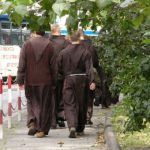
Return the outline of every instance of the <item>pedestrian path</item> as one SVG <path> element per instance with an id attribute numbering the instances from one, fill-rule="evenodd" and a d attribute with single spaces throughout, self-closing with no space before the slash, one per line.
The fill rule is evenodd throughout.
<path id="1" fill-rule="evenodd" d="M 78 137 L 74 139 L 68 138 L 69 133 L 68 128 L 56 129 L 51 129 L 48 136 L 47 136 L 43 138 L 37 138 L 33 136 L 28 136 L 27 134 L 28 130 L 26 126 L 26 110 L 23 111 L 22 116 L 22 121 L 20 122 L 17 121 L 17 116 L 13 118 L 12 128 L 11 129 L 7 129 L 7 123 L 5 120 L 4 125 L 4 139 L 0 141 L 0 150 L 106 150 L 106 146 L 105 145 L 99 136 L 100 134 L 104 132 L 104 128 L 105 116 L 107 110 L 103 109 L 100 109 L 100 107 L 94 107 L 94 112 L 92 120 L 94 124 L 90 126 L 86 126 L 85 133 L 85 135 L 81 136 L 76 136 Z"/>

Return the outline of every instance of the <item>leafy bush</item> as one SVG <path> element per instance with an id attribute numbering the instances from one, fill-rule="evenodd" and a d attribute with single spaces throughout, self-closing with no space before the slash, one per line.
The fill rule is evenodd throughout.
<path id="1" fill-rule="evenodd" d="M 126 107 L 127 113 L 128 118 L 125 125 L 127 131 L 139 130 L 145 127 L 146 123 L 150 121 L 150 52 L 149 33 L 150 29 L 149 18 L 145 13 L 140 13 L 150 8 L 148 5 L 150 2 L 146 1 L 142 3 L 139 2 L 125 8 L 121 8 L 116 6 L 111 6 L 107 11 L 108 15 L 104 19 L 102 16 L 101 20 L 103 20 L 103 28 L 100 34 L 98 39 L 95 39 L 95 42 L 99 48 L 98 52 L 99 52 L 100 61 L 102 65 L 105 69 L 106 73 L 108 76 L 108 82 L 110 89 L 113 94 L 120 93 L 120 92 L 124 94 L 126 103 L 124 103 L 124 107 Z"/>

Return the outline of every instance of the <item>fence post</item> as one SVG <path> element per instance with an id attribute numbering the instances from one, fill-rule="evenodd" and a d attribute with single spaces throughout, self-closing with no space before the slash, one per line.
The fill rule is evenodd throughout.
<path id="1" fill-rule="evenodd" d="M 3 82 L 2 76 L 0 73 L 0 139 L 3 139 L 3 115 L 2 102 L 2 98 L 3 88 L 3 84 L 2 86 Z"/>
<path id="2" fill-rule="evenodd" d="M 8 75 L 8 128 L 11 128 L 12 114 L 12 88 L 11 90 L 12 84 L 12 79 L 11 75 Z"/>
<path id="3" fill-rule="evenodd" d="M 18 88 L 18 121 L 21 121 L 21 91 L 19 87 Z"/>

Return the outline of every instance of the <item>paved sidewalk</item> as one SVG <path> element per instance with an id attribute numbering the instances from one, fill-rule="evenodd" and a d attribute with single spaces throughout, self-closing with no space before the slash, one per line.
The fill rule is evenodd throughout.
<path id="1" fill-rule="evenodd" d="M 68 128 L 58 129 L 51 129 L 48 136 L 43 138 L 36 138 L 33 136 L 28 136 L 27 134 L 28 130 L 26 126 L 26 110 L 23 111 L 22 116 L 22 121 L 20 122 L 17 121 L 17 117 L 16 115 L 13 119 L 12 128 L 10 129 L 7 128 L 7 123 L 5 120 L 4 125 L 4 139 L 0 141 L 0 150 L 78 150 L 106 150 L 106 145 L 104 144 L 103 137 L 104 130 L 105 116 L 109 109 L 100 109 L 100 107 L 94 107 L 94 112 L 92 120 L 94 124 L 91 126 L 86 126 L 85 133 L 85 135 L 83 136 L 78 137 L 74 139 L 68 138 L 69 133 Z"/>

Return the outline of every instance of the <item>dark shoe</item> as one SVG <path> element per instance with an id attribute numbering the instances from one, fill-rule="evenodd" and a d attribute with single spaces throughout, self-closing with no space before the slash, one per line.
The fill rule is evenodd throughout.
<path id="1" fill-rule="evenodd" d="M 29 135 L 33 136 L 37 131 L 35 127 L 34 121 L 33 123 L 32 121 L 29 125 L 29 129 L 28 134 Z"/>
<path id="2" fill-rule="evenodd" d="M 99 100 L 97 98 L 94 102 L 94 106 L 99 106 L 100 104 Z"/>
<path id="3" fill-rule="evenodd" d="M 78 137 L 79 136 L 83 136 L 84 135 L 84 131 L 80 132 L 77 132 Z"/>
<path id="4" fill-rule="evenodd" d="M 28 135 L 32 135 L 30 136 L 36 135 L 34 134 L 38 131 L 34 128 L 31 128 L 33 129 L 29 128 Z"/>
<path id="5" fill-rule="evenodd" d="M 65 125 L 64 121 L 58 120 L 57 123 L 59 127 L 65 127 Z"/>
<path id="6" fill-rule="evenodd" d="M 89 119 L 86 123 L 86 125 L 93 125 L 93 122 L 90 120 Z"/>
<path id="7" fill-rule="evenodd" d="M 35 134 L 35 137 L 40 138 L 46 137 L 45 136 L 44 132 L 38 132 Z"/>
<path id="8" fill-rule="evenodd" d="M 99 106 L 99 104 L 98 103 L 94 103 L 94 106 Z"/>
<path id="9" fill-rule="evenodd" d="M 106 109 L 110 107 L 106 105 L 102 105 L 102 109 Z"/>
<path id="10" fill-rule="evenodd" d="M 76 135 L 75 128 L 71 128 L 70 131 L 69 138 L 76 138 Z"/>

